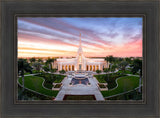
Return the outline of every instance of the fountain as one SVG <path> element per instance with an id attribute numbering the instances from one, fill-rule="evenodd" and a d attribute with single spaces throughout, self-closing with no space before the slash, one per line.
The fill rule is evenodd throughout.
<path id="1" fill-rule="evenodd" d="M 72 76 L 71 85 L 81 84 L 86 85 L 88 85 L 89 84 L 88 75 L 87 73 L 79 71 L 80 72 L 75 72 Z"/>

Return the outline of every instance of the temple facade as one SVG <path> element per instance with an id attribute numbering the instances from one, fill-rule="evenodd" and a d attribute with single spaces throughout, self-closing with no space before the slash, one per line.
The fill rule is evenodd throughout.
<path id="1" fill-rule="evenodd" d="M 60 70 L 71 71 L 76 71 L 81 70 L 86 71 L 90 71 L 103 70 L 103 68 L 108 68 L 109 66 L 109 62 L 107 62 L 103 59 L 105 58 L 88 58 L 84 56 L 81 43 L 81 33 L 80 36 L 79 47 L 77 53 L 77 54 L 75 58 L 64 58 L 58 59 L 54 62 L 52 66 L 53 68 L 57 68 L 59 72 Z"/>

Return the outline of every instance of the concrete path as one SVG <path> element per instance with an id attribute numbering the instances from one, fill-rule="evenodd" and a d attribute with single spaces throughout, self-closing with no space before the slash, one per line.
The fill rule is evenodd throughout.
<path id="1" fill-rule="evenodd" d="M 72 78 L 70 77 L 66 78 L 68 77 L 64 78 L 63 82 L 62 80 L 63 85 L 62 89 L 61 89 L 55 99 L 55 100 L 60 101 L 62 101 L 65 95 L 65 94 L 74 95 L 95 95 L 96 100 L 99 101 L 104 101 L 104 99 L 100 91 L 99 90 L 97 85 L 98 81 L 97 82 L 96 78 L 92 77 L 94 78 L 89 78 L 90 85 L 76 84 L 78 85 L 69 85 L 69 82 L 70 84 Z"/>
<path id="2" fill-rule="evenodd" d="M 32 76 L 40 74 L 41 73 L 36 73 L 34 74 L 28 74 L 23 76 Z M 20 77 L 22 76 L 17 76 Z"/>

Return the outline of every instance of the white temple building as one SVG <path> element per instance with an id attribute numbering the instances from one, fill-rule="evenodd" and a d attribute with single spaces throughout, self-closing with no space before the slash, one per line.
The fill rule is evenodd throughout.
<path id="1" fill-rule="evenodd" d="M 109 62 L 107 62 L 103 59 L 105 58 L 88 58 L 84 56 L 81 43 L 81 33 L 80 36 L 79 47 L 77 53 L 77 54 L 75 58 L 64 58 L 58 59 L 54 62 L 52 66 L 53 68 L 57 68 L 59 72 L 60 70 L 71 71 L 75 71 L 79 70 L 86 71 L 90 71 L 103 70 L 103 68 L 108 68 L 109 66 Z"/>

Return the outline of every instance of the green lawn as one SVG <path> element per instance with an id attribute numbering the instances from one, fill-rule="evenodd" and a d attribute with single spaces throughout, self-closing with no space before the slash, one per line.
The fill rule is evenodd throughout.
<path id="1" fill-rule="evenodd" d="M 24 83 L 25 87 L 40 93 L 43 94 L 50 96 L 52 96 L 56 97 L 56 96 L 58 93 L 58 91 L 49 90 L 44 88 L 42 85 L 42 84 L 44 80 L 42 77 L 34 76 L 28 76 L 24 77 L 25 82 L 24 80 L 25 84 Z M 22 78 L 19 78 L 19 82 L 22 86 Z"/>
<path id="2" fill-rule="evenodd" d="M 26 72 L 28 73 L 24 73 L 24 75 L 28 75 L 32 73 Z"/>
<path id="3" fill-rule="evenodd" d="M 23 92 L 21 85 L 20 87 L 18 84 L 18 100 L 52 100 L 53 98 L 49 96 L 40 95 L 40 94 L 30 91 L 26 89 L 25 88 Z"/>
<path id="4" fill-rule="evenodd" d="M 134 90 L 130 92 L 120 95 L 114 96 L 115 97 L 106 98 L 106 100 L 142 100 L 142 91 L 141 92 L 141 93 L 138 92 L 138 88 L 137 90 Z M 142 90 L 142 86 L 141 89 Z"/>
<path id="5" fill-rule="evenodd" d="M 107 91 L 103 91 L 101 92 L 104 97 L 110 96 L 125 92 L 131 90 L 132 90 L 137 87 L 139 86 L 139 77 L 131 76 L 124 76 L 126 77 L 122 77 L 117 80 L 118 83 L 118 87 L 114 89 Z"/>

